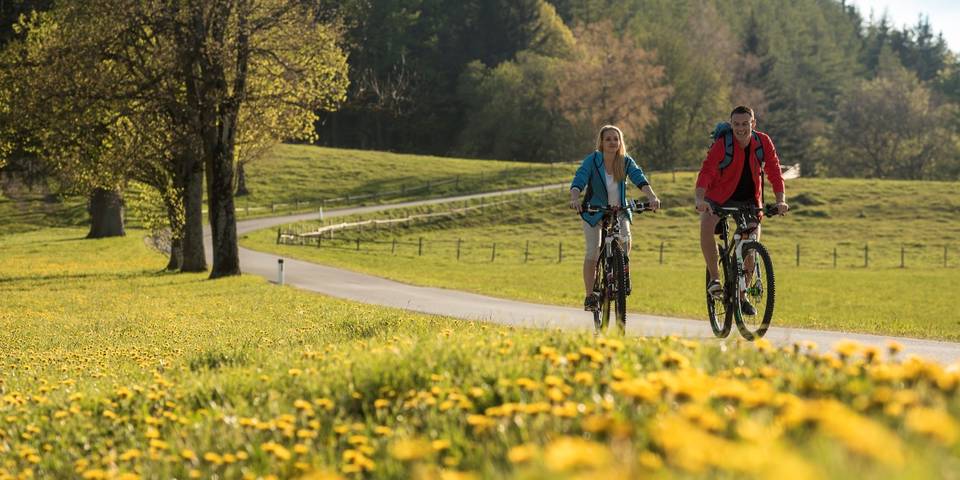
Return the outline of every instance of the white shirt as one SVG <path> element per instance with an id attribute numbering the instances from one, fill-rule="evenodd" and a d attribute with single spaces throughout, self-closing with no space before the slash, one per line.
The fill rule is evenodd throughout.
<path id="1" fill-rule="evenodd" d="M 620 191 L 619 182 L 615 180 L 614 176 L 604 171 L 608 197 L 608 206 L 621 206 L 620 201 Z"/>

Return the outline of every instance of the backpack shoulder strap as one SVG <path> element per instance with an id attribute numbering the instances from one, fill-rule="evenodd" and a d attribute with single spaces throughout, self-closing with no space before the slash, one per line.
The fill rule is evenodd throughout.
<path id="1" fill-rule="evenodd" d="M 734 139 L 732 132 L 728 131 L 722 137 L 724 142 L 725 152 L 724 158 L 719 165 L 720 173 L 728 166 L 729 166 L 733 159 Z"/>
<path id="2" fill-rule="evenodd" d="M 763 144 L 760 136 L 755 132 L 753 132 L 753 137 L 758 144 L 755 150 L 755 155 L 761 167 L 765 166 L 764 165 L 764 153 Z"/>

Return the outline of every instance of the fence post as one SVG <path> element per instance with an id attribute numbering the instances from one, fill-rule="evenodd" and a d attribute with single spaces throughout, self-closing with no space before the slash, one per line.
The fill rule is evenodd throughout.
<path id="1" fill-rule="evenodd" d="M 320 248 L 322 247 L 322 234 L 321 234 L 317 236 L 317 247 Z"/>
<path id="2" fill-rule="evenodd" d="M 905 247 L 902 243 L 901 248 L 901 263 L 900 268 L 905 268 Z"/>
<path id="3" fill-rule="evenodd" d="M 868 258 L 869 260 L 868 253 L 868 246 L 869 245 L 865 244 L 864 249 L 864 267 L 867 268 L 868 266 Z"/>
<path id="4" fill-rule="evenodd" d="M 833 267 L 836 268 L 837 266 L 837 249 L 838 248 L 834 247 L 833 252 Z"/>
<path id="5" fill-rule="evenodd" d="M 529 240 L 526 241 L 524 256 L 524 263 L 527 263 L 528 259 L 529 251 Z"/>
<path id="6" fill-rule="evenodd" d="M 800 265 L 800 247 L 799 243 L 797 244 L 796 245 L 796 266 L 799 267 Z"/>
<path id="7" fill-rule="evenodd" d="M 359 236 L 356 239 L 356 250 L 359 251 L 360 249 L 360 244 L 361 240 Z"/>
<path id="8" fill-rule="evenodd" d="M 664 242 L 662 241 L 660 242 L 659 255 L 659 262 L 661 265 L 665 262 L 663 260 L 664 246 Z"/>
<path id="9" fill-rule="evenodd" d="M 418 256 L 422 256 L 423 244 L 423 237 L 419 237 L 418 250 Z"/>
<path id="10" fill-rule="evenodd" d="M 492 247 L 491 262 L 492 264 L 495 260 L 496 254 L 496 242 L 494 242 Z"/>
<path id="11" fill-rule="evenodd" d="M 559 241 L 558 252 L 558 263 L 562 263 L 563 254 L 562 241 Z"/>
<path id="12" fill-rule="evenodd" d="M 391 254 L 395 254 L 397 241 L 396 242 L 396 238 L 393 238 L 392 245 Z"/>
<path id="13" fill-rule="evenodd" d="M 456 257 L 457 261 L 461 260 L 460 259 L 461 249 L 461 240 L 459 237 L 457 240 Z"/>
<path id="14" fill-rule="evenodd" d="M 281 229 L 278 227 L 276 243 L 279 245 L 281 240 Z"/>

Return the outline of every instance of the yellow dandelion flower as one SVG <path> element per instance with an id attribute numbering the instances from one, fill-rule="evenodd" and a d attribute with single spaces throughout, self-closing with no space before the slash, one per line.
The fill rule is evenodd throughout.
<path id="1" fill-rule="evenodd" d="M 164 450 L 168 448 L 168 443 L 164 441 L 157 439 L 150 439 L 149 444 L 150 448 L 157 450 Z"/>
<path id="2" fill-rule="evenodd" d="M 905 426 L 910 430 L 920 434 L 929 436 L 937 440 L 946 445 L 952 445 L 960 436 L 960 428 L 957 423 L 946 411 L 923 407 L 918 407 L 910 410 L 905 417 Z"/>
<path id="3" fill-rule="evenodd" d="M 434 451 L 442 451 L 448 449 L 451 445 L 450 441 L 443 439 L 439 439 L 431 442 L 431 446 Z"/>
<path id="4" fill-rule="evenodd" d="M 594 377 L 592 373 L 583 371 L 581 372 L 577 372 L 574 376 L 574 381 L 579 384 L 586 386 L 592 386 L 594 383 Z"/>
<path id="5" fill-rule="evenodd" d="M 296 453 L 301 455 L 309 452 L 309 448 L 307 445 L 300 443 L 294 445 L 293 450 Z"/>
<path id="6" fill-rule="evenodd" d="M 549 469 L 555 471 L 567 471 L 580 468 L 597 468 L 607 465 L 613 459 L 610 451 L 604 446 L 595 442 L 575 437 L 560 437 L 545 448 L 544 461 Z"/>
<path id="7" fill-rule="evenodd" d="M 225 453 L 222 458 L 224 463 L 227 464 L 232 464 L 238 461 L 237 457 L 233 454 L 229 453 Z"/>
<path id="8" fill-rule="evenodd" d="M 220 454 L 213 452 L 206 452 L 203 456 L 204 460 L 215 465 L 221 465 L 223 462 L 223 458 Z"/>
<path id="9" fill-rule="evenodd" d="M 107 472 L 101 469 L 93 469 L 85 471 L 82 475 L 82 478 L 86 480 L 99 480 L 108 478 Z"/>
<path id="10" fill-rule="evenodd" d="M 137 449 L 130 449 L 125 452 L 118 457 L 122 461 L 127 461 L 137 459 L 142 456 L 142 452 Z"/>
<path id="11" fill-rule="evenodd" d="M 896 341 L 892 340 L 888 340 L 886 345 L 888 353 L 892 356 L 897 354 L 903 350 L 903 345 Z"/>
<path id="12" fill-rule="evenodd" d="M 292 368 L 287 371 L 289 376 L 294 377 L 299 377 L 304 372 L 300 369 L 296 368 Z"/>
<path id="13" fill-rule="evenodd" d="M 660 470 L 663 466 L 663 462 L 659 455 L 655 453 L 646 451 L 640 453 L 638 460 L 639 464 L 644 468 L 648 470 Z"/>
<path id="14" fill-rule="evenodd" d="M 201 478 L 202 474 L 200 470 L 195 469 L 191 469 L 188 474 L 190 479 L 191 478 L 195 478 L 193 479 Z"/>
<path id="15" fill-rule="evenodd" d="M 188 449 L 185 449 L 181 450 L 180 455 L 184 460 L 191 461 L 196 460 L 196 453 L 192 450 Z"/>
<path id="16" fill-rule="evenodd" d="M 148 428 L 145 434 L 146 438 L 151 439 L 155 439 L 160 437 L 160 433 L 159 432 L 156 428 L 152 427 Z"/>
<path id="17" fill-rule="evenodd" d="M 402 461 L 408 461 L 419 460 L 431 454 L 433 450 L 432 446 L 424 440 L 416 439 L 402 439 L 390 445 L 390 454 L 396 459 Z"/>
<path id="18" fill-rule="evenodd" d="M 121 474 L 117 477 L 117 480 L 138 480 L 142 477 L 134 473 L 126 472 Z"/>
<path id="19" fill-rule="evenodd" d="M 390 427 L 382 426 L 376 426 L 373 430 L 375 434 L 379 435 L 380 436 L 388 436 L 392 435 L 393 431 Z"/>
<path id="20" fill-rule="evenodd" d="M 526 445 L 522 445 L 511 447 L 508 451 L 507 456 L 510 462 L 517 464 L 525 463 L 531 460 L 535 456 L 536 451 L 534 446 L 525 444 Z"/>

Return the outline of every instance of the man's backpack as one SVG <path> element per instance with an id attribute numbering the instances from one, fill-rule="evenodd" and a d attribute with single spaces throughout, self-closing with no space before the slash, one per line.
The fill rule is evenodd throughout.
<path id="1" fill-rule="evenodd" d="M 719 122 L 716 126 L 711 135 L 713 141 L 723 138 L 725 150 L 725 155 L 719 166 L 721 173 L 732 162 L 734 154 L 734 137 L 731 125 L 727 122 Z M 764 158 L 764 153 L 761 139 L 757 133 L 753 132 L 752 134 L 758 145 L 755 151 L 755 155 L 761 167 L 761 172 L 763 172 Z"/>

